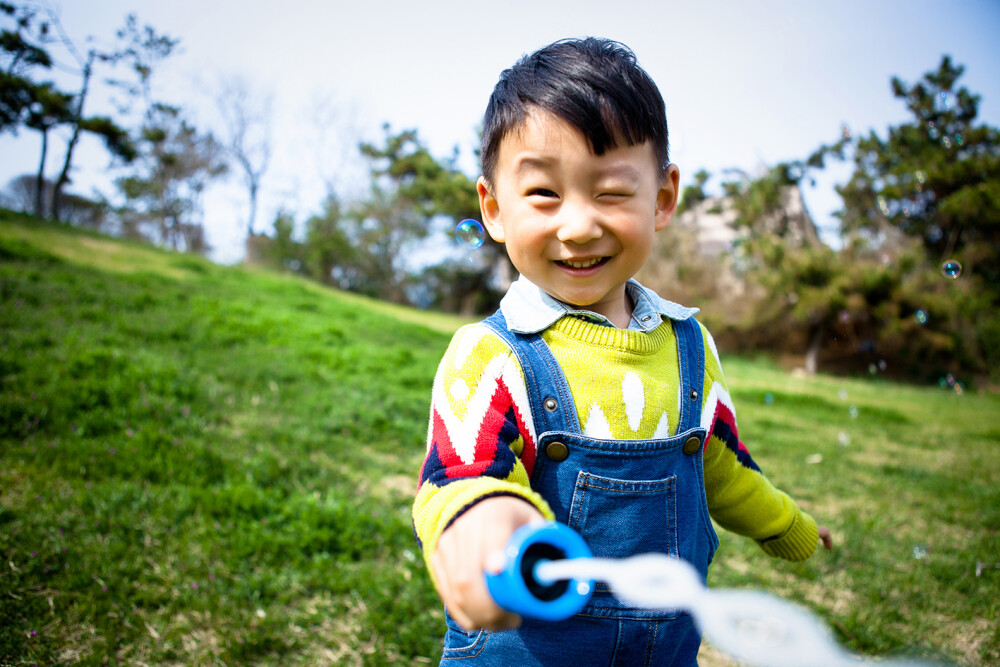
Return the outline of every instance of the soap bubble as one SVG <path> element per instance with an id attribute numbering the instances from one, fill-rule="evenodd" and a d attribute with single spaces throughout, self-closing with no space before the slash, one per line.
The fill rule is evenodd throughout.
<path id="1" fill-rule="evenodd" d="M 965 387 L 963 383 L 959 382 L 954 382 L 953 389 L 956 395 L 963 395 L 965 391 Z"/>
<path id="2" fill-rule="evenodd" d="M 928 547 L 921 545 L 914 545 L 912 548 L 912 555 L 914 559 L 918 560 L 922 560 L 926 558 L 928 551 Z"/>
<path id="3" fill-rule="evenodd" d="M 769 392 L 765 394 L 764 399 L 765 404 L 769 405 L 773 405 L 774 401 L 774 397 L 772 393 Z"/>
<path id="4" fill-rule="evenodd" d="M 926 183 L 926 173 L 922 170 L 917 170 L 914 175 L 918 183 L 922 185 Z"/>
<path id="5" fill-rule="evenodd" d="M 874 363 L 870 363 L 868 366 L 868 371 L 870 375 L 876 375 L 878 371 L 877 367 Z"/>
<path id="6" fill-rule="evenodd" d="M 924 325 L 928 320 L 928 315 L 927 311 L 922 309 L 918 309 L 914 315 L 919 324 Z"/>
<path id="7" fill-rule="evenodd" d="M 841 129 L 842 135 L 845 140 L 850 140 L 852 135 L 851 131 L 849 126 L 845 123 L 846 124 L 842 124 Z"/>
<path id="8" fill-rule="evenodd" d="M 962 146 L 964 142 L 964 137 L 960 134 L 956 133 L 954 137 L 954 140 L 957 146 Z"/>
<path id="9" fill-rule="evenodd" d="M 938 95 L 935 101 L 935 109 L 942 112 L 950 109 L 954 103 L 954 94 L 950 91 L 941 91 Z"/>
<path id="10" fill-rule="evenodd" d="M 962 264 L 956 260 L 947 260 L 941 266 L 941 273 L 946 277 L 952 279 L 957 279 L 962 273 Z"/>
<path id="11" fill-rule="evenodd" d="M 879 360 L 878 364 L 878 368 L 879 372 L 883 372 L 887 369 L 887 364 L 885 360 L 883 359 L 884 360 Z"/>
<path id="12" fill-rule="evenodd" d="M 859 414 L 859 409 L 855 405 L 851 405 L 848 410 L 850 418 L 853 420 L 857 419 Z"/>
<path id="13" fill-rule="evenodd" d="M 941 138 L 941 142 L 945 149 L 950 149 L 952 146 L 952 138 L 947 135 Z"/>
<path id="14" fill-rule="evenodd" d="M 455 227 L 455 238 L 461 246 L 473 249 L 481 247 L 485 240 L 485 232 L 481 223 L 473 219 L 464 219 Z"/>
<path id="15" fill-rule="evenodd" d="M 839 321 L 844 324 L 850 323 L 851 318 L 850 313 L 846 310 L 842 310 L 839 314 Z"/>
<path id="16" fill-rule="evenodd" d="M 818 664 L 842 666 L 856 664 L 834 641 L 828 629 L 811 614 L 805 610 L 781 599 L 754 591 L 724 591 L 714 591 L 703 599 L 695 609 L 696 621 L 703 628 L 706 638 L 714 647 L 743 664 L 770 665 L 774 667 L 797 667 L 807 664 Z M 815 661 L 808 658 L 812 655 L 819 656 Z"/>
<path id="17" fill-rule="evenodd" d="M 887 200 L 885 196 L 879 195 L 876 200 L 879 208 L 883 215 L 889 215 L 889 208 Z"/>
<path id="18" fill-rule="evenodd" d="M 838 443 L 842 446 L 848 446 L 851 440 L 850 436 L 846 431 L 841 431 L 838 435 Z"/>

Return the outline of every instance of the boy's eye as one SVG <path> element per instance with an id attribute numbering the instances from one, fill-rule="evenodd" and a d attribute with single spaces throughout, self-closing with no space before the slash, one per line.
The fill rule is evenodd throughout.
<path id="1" fill-rule="evenodd" d="M 527 195 L 530 196 L 539 196 L 549 198 L 555 198 L 559 196 L 553 191 L 549 189 L 543 188 L 533 188 L 528 190 Z"/>
<path id="2" fill-rule="evenodd" d="M 617 199 L 626 198 L 632 196 L 632 193 L 624 190 L 609 190 L 611 191 L 601 192 L 598 196 L 598 198 L 610 198 Z"/>

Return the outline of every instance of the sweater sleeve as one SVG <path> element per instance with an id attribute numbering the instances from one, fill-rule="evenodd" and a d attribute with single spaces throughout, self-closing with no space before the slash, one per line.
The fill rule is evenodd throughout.
<path id="1" fill-rule="evenodd" d="M 718 358 L 718 352 L 711 336 L 703 327 L 706 346 L 706 367 L 702 424 L 708 428 L 708 438 L 704 450 L 705 487 L 710 515 L 725 529 L 754 539 L 768 555 L 794 561 L 805 560 L 815 551 L 818 537 L 817 524 L 811 516 L 801 510 L 788 494 L 774 487 L 755 462 L 739 437 L 735 410 L 727 389 Z"/>
<path id="2" fill-rule="evenodd" d="M 440 536 L 451 523 L 474 504 L 490 496 L 507 495 L 520 497 L 535 506 L 548 520 L 554 517 L 546 502 L 530 488 L 529 481 L 535 459 L 535 436 L 522 373 L 516 358 L 504 342 L 482 324 L 465 326 L 457 332 L 440 363 L 434 379 L 427 442 L 427 452 L 420 474 L 419 486 L 413 506 L 414 529 L 426 561 L 433 552 Z"/>

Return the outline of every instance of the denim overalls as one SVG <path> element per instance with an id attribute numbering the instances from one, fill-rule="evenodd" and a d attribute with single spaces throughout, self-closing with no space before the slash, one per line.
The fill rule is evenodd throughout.
<path id="1" fill-rule="evenodd" d="M 538 454 L 530 484 L 550 504 L 556 519 L 579 531 L 596 557 L 622 558 L 651 551 L 677 555 L 694 564 L 704 579 L 718 543 L 708 512 L 704 486 L 702 449 L 707 434 L 700 426 L 704 369 L 704 351 L 701 330 L 694 318 L 671 321 L 676 336 L 681 383 L 679 424 L 674 437 L 655 440 L 601 440 L 583 436 L 569 386 L 550 350 L 539 334 L 526 335 L 509 332 L 499 311 L 483 322 L 510 345 L 522 367 L 537 437 Z M 701 637 L 690 616 L 684 613 L 630 609 L 616 600 L 604 583 L 598 583 L 591 599 L 581 613 L 566 621 L 548 622 L 525 619 L 517 630 L 466 632 L 449 616 L 442 663 L 515 666 L 532 665 L 587 667 L 591 665 L 695 665 Z"/>

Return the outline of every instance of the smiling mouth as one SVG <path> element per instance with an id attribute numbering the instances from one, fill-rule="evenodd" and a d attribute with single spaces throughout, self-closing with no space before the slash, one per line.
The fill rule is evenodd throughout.
<path id="1" fill-rule="evenodd" d="M 593 257 L 595 258 L 590 258 L 575 260 L 557 260 L 556 263 L 567 268 L 579 270 L 591 268 L 607 262 L 611 257 Z"/>

